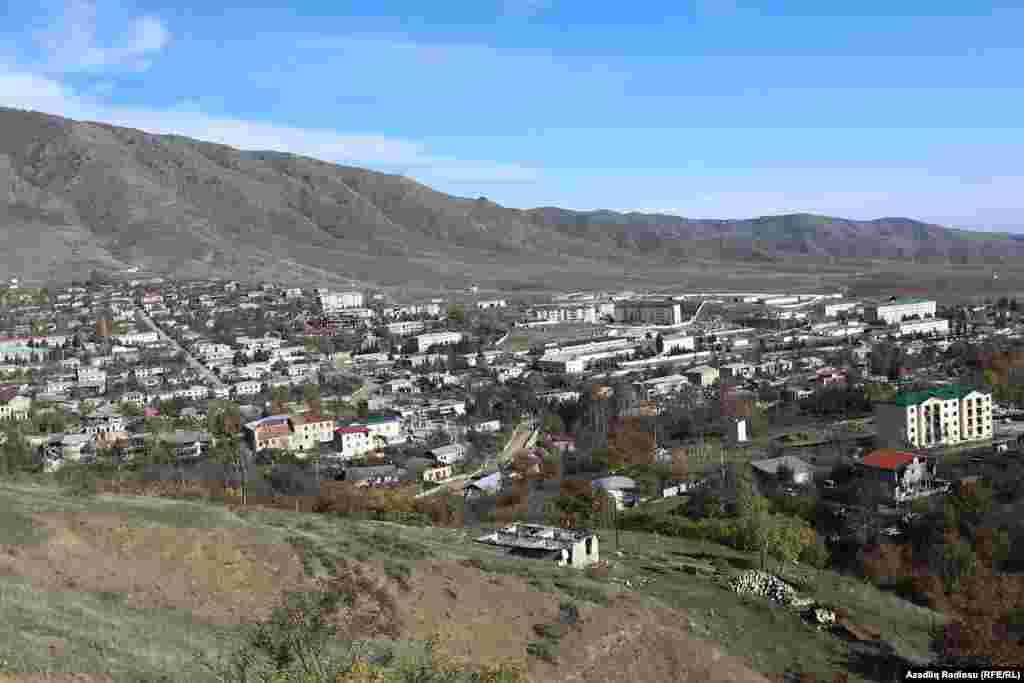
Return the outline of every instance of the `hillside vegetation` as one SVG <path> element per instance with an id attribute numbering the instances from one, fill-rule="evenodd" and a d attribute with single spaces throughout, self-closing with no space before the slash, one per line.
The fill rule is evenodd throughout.
<path id="1" fill-rule="evenodd" d="M 73 496 L 55 485 L 26 481 L 0 484 L 0 673 L 79 672 L 114 681 L 247 680 L 214 675 L 242 651 L 252 654 L 256 624 L 266 633 L 281 633 L 282 606 L 328 594 L 342 595 L 342 606 L 329 614 L 330 635 L 322 651 L 349 667 L 349 674 L 380 676 L 345 680 L 514 681 L 521 671 L 530 681 L 760 681 L 785 671 L 813 672 L 830 681 L 833 672 L 850 668 L 850 680 L 876 680 L 877 656 L 806 624 L 795 613 L 731 592 L 722 580 L 754 564 L 755 556 L 711 543 L 632 532 L 615 533 L 600 533 L 606 566 L 590 572 L 569 571 L 546 563 L 510 558 L 472 541 L 477 532 L 470 529 L 411 526 L 328 515 L 227 507 L 211 503 L 128 496 Z M 925 658 L 933 614 L 857 581 L 804 568 L 803 584 L 818 599 L 848 609 L 852 619 L 877 627 L 902 658 Z M 704 563 L 718 568 L 718 579 L 691 569 Z M 411 670 L 433 671 L 437 678 L 407 678 Z"/>
<path id="2" fill-rule="evenodd" d="M 386 286 L 461 286 L 474 279 L 505 290 L 567 287 L 578 283 L 676 281 L 701 275 L 711 263 L 733 262 L 732 276 L 772 281 L 790 267 L 802 272 L 847 260 L 910 260 L 919 264 L 974 265 L 1011 262 L 1024 256 L 1024 244 L 1013 236 L 952 230 L 907 219 L 856 221 L 800 214 L 743 220 L 693 220 L 673 216 L 601 211 L 577 212 L 554 208 L 519 210 L 502 207 L 484 198 L 466 199 L 443 194 L 407 178 L 280 153 L 245 151 L 185 138 L 0 108 L 0 234 L 7 248 L 0 269 L 27 279 L 84 278 L 90 271 L 134 266 L 184 277 L 217 276 L 297 282 L 371 282 Z M 694 271 L 681 274 L 684 263 Z"/>

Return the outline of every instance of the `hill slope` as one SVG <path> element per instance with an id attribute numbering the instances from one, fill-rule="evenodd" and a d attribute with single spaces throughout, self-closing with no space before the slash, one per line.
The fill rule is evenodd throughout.
<path id="1" fill-rule="evenodd" d="M 550 207 L 525 211 L 505 208 L 483 199 L 471 200 L 442 194 L 406 178 L 281 153 L 244 151 L 176 136 L 155 135 L 98 123 L 78 122 L 44 114 L 0 108 L 0 235 L 7 247 L 0 271 L 32 279 L 82 277 L 93 268 L 119 268 L 136 265 L 181 276 L 210 276 L 326 283 L 348 280 L 383 284 L 414 283 L 463 286 L 467 278 L 506 284 L 565 277 L 570 273 L 599 273 L 605 277 L 626 277 L 630 272 L 704 260 L 775 264 L 789 261 L 830 263 L 838 259 L 913 259 L 923 262 L 970 264 L 1004 262 L 1024 257 L 1024 243 L 1013 236 L 957 231 L 906 219 L 884 219 L 864 222 L 805 215 L 778 216 L 739 221 L 693 220 L 673 216 L 569 211 Z"/>

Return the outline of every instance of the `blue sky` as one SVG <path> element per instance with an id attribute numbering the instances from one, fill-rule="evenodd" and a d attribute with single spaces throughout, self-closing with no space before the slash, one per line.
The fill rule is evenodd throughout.
<path id="1" fill-rule="evenodd" d="M 284 4 L 145 0 L 45 0 L 41 3 L 10 3 L 0 31 L 0 104 L 223 142 L 243 148 L 277 149 L 406 175 L 459 196 L 484 196 L 508 206 L 655 211 L 695 217 L 736 218 L 801 211 L 860 218 L 907 216 L 967 228 L 1024 231 L 1024 122 L 1024 44 L 1019 37 L 1024 8 L 977 2 L 746 2 L 742 0 L 655 0 L 644 3 L 599 3 L 570 0 L 491 0 L 424 2 L 319 0 Z"/>

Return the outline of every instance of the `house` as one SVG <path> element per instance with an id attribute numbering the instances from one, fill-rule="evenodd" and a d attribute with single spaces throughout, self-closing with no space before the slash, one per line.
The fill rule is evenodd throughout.
<path id="1" fill-rule="evenodd" d="M 425 482 L 440 482 L 452 477 L 453 469 L 451 464 L 427 468 L 422 471 L 422 480 Z"/>
<path id="2" fill-rule="evenodd" d="M 254 395 L 259 394 L 262 390 L 262 382 L 255 380 L 238 381 L 232 385 L 231 388 L 232 393 L 236 396 Z"/>
<path id="3" fill-rule="evenodd" d="M 470 430 L 473 431 L 485 433 L 495 433 L 501 431 L 501 422 L 497 418 L 492 420 L 479 421 L 470 425 Z"/>
<path id="4" fill-rule="evenodd" d="M 496 300 L 478 301 L 476 305 L 478 309 L 484 310 L 496 308 L 503 308 L 507 307 L 507 302 L 503 299 Z"/>
<path id="5" fill-rule="evenodd" d="M 721 377 L 733 379 L 745 379 L 754 378 L 756 371 L 755 366 L 745 363 L 729 363 L 721 366 L 720 371 Z"/>
<path id="6" fill-rule="evenodd" d="M 562 528 L 516 523 L 475 539 L 479 542 L 505 549 L 510 554 L 554 561 L 560 566 L 567 566 L 575 568 L 583 568 L 599 562 L 599 549 L 597 536 L 588 530 Z"/>
<path id="7" fill-rule="evenodd" d="M 341 426 L 334 429 L 334 443 L 340 458 L 348 460 L 359 457 L 374 450 L 375 445 L 368 428 L 363 426 Z"/>
<path id="8" fill-rule="evenodd" d="M 990 393 L 957 385 L 949 385 L 928 390 L 911 392 L 900 392 L 891 401 L 877 402 L 874 406 L 876 429 L 880 442 L 895 447 L 927 448 L 942 445 L 953 445 L 967 441 L 991 439 L 993 435 L 992 414 L 992 398 Z"/>
<path id="9" fill-rule="evenodd" d="M 715 368 L 705 365 L 700 365 L 684 372 L 683 374 L 691 384 L 700 387 L 705 387 L 713 385 L 719 378 L 719 370 Z"/>
<path id="10" fill-rule="evenodd" d="M 44 471 L 49 472 L 57 471 L 65 462 L 78 462 L 92 458 L 95 453 L 95 437 L 87 434 L 58 434 L 49 436 L 40 444 L 40 455 L 43 465 Z"/>
<path id="11" fill-rule="evenodd" d="M 177 459 L 197 459 L 208 453 L 212 440 L 208 433 L 197 431 L 188 431 L 178 430 L 171 433 L 159 435 L 160 441 L 168 444 L 172 449 Z"/>
<path id="12" fill-rule="evenodd" d="M 639 487 L 636 481 L 631 478 L 622 476 L 610 476 L 592 481 L 592 489 L 605 491 L 615 502 L 618 509 L 635 507 L 639 502 Z"/>
<path id="13" fill-rule="evenodd" d="M 570 434 L 549 434 L 546 439 L 546 444 L 550 447 L 561 452 L 566 452 L 571 453 L 576 451 L 576 438 Z"/>
<path id="14" fill-rule="evenodd" d="M 26 397 L 18 395 L 19 387 L 15 385 L 0 386 L 0 420 L 23 421 L 29 419 L 32 400 Z"/>
<path id="15" fill-rule="evenodd" d="M 291 444 L 291 435 L 292 431 L 288 416 L 282 415 L 276 415 L 267 417 L 247 423 L 243 427 L 243 436 L 250 447 L 255 453 L 267 449 L 277 449 L 284 450 L 289 448 Z"/>
<path id="16" fill-rule="evenodd" d="M 832 367 L 825 367 L 817 370 L 815 374 L 815 383 L 822 387 L 837 386 L 841 386 L 847 384 L 847 374 L 845 370 L 839 369 Z"/>
<path id="17" fill-rule="evenodd" d="M 335 421 L 331 418 L 314 415 L 289 416 L 292 432 L 289 446 L 294 450 L 304 451 L 319 448 L 320 444 L 333 442 L 334 437 Z"/>
<path id="18" fill-rule="evenodd" d="M 898 503 L 914 498 L 932 494 L 940 490 L 935 486 L 936 466 L 933 460 L 920 454 L 885 448 L 874 451 L 864 456 L 856 465 L 856 471 L 867 483 L 876 485 L 877 489 L 888 499 Z"/>
<path id="19" fill-rule="evenodd" d="M 750 463 L 755 473 L 765 478 L 778 483 L 802 485 L 809 483 L 813 474 L 813 470 L 811 466 L 800 458 L 788 455 L 779 457 L 755 461 Z"/>
<path id="20" fill-rule="evenodd" d="M 449 465 L 464 460 L 467 453 L 467 448 L 464 444 L 455 443 L 436 448 L 428 452 L 428 455 L 432 456 L 435 461 L 443 465 Z"/>
<path id="21" fill-rule="evenodd" d="M 344 481 L 353 483 L 359 486 L 366 486 L 385 485 L 397 483 L 399 479 L 399 470 L 394 464 L 383 465 L 352 467 L 345 468 L 341 474 Z"/>
<path id="22" fill-rule="evenodd" d="M 464 496 L 467 500 L 474 500 L 489 495 L 495 495 L 501 492 L 503 487 L 504 477 L 503 472 L 497 471 L 472 480 L 472 481 L 463 488 Z"/>

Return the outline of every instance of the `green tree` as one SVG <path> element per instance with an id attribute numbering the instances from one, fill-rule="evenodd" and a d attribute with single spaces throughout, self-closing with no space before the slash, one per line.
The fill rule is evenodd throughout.
<path id="1" fill-rule="evenodd" d="M 448 306 L 446 315 L 448 319 L 458 324 L 463 324 L 466 320 L 466 312 L 464 306 L 457 304 L 453 304 Z"/>
<path id="2" fill-rule="evenodd" d="M 357 405 L 357 417 L 361 419 L 365 419 L 369 415 L 369 411 L 368 402 L 364 400 L 365 401 L 360 401 Z"/>

